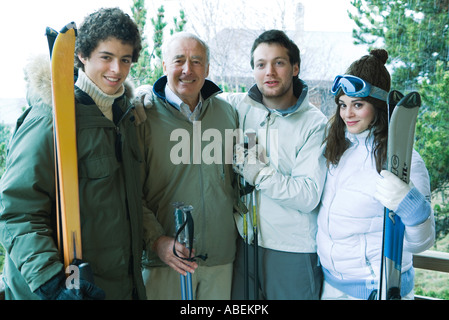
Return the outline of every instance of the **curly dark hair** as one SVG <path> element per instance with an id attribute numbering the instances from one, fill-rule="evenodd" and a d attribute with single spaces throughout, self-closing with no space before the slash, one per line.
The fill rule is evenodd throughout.
<path id="1" fill-rule="evenodd" d="M 78 29 L 78 34 L 76 39 L 75 52 L 75 63 L 77 67 L 83 69 L 84 65 L 79 59 L 77 55 L 80 54 L 84 57 L 90 57 L 91 53 L 95 50 L 99 43 L 99 42 L 104 41 L 111 37 L 118 39 L 133 46 L 133 51 L 132 62 L 137 62 L 142 48 L 140 33 L 138 27 L 128 14 L 124 13 L 120 8 L 102 8 L 97 11 L 88 15 Z"/>

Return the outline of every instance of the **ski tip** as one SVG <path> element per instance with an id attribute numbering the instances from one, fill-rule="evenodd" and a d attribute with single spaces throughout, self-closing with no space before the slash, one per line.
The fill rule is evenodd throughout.
<path id="1" fill-rule="evenodd" d="M 77 33 L 77 28 L 75 22 L 71 22 L 69 23 L 63 27 L 61 31 L 59 32 L 62 33 L 66 33 L 68 30 L 73 29 L 75 32 L 75 36 Z"/>
<path id="2" fill-rule="evenodd" d="M 56 37 L 58 34 L 58 32 L 52 28 L 50 27 L 46 27 L 46 30 L 45 35 L 48 37 Z"/>
<path id="3" fill-rule="evenodd" d="M 52 57 L 52 53 L 54 44 L 58 35 L 58 32 L 55 30 L 49 27 L 46 27 L 46 31 L 45 36 L 47 37 L 47 41 L 49 46 L 50 58 Z"/>
<path id="4" fill-rule="evenodd" d="M 387 99 L 387 103 L 391 106 L 395 106 L 404 96 L 401 92 L 396 90 L 393 90 L 389 92 Z"/>
<path id="5" fill-rule="evenodd" d="M 421 97 L 419 93 L 417 92 L 412 92 L 408 94 L 403 98 L 401 100 L 398 104 L 406 108 L 413 108 L 418 107 L 418 109 L 421 105 Z"/>
<path id="6" fill-rule="evenodd" d="M 388 116 L 389 118 L 390 119 L 393 112 L 395 108 L 398 103 L 404 96 L 401 92 L 396 90 L 391 90 L 393 91 L 390 91 L 387 97 Z"/>

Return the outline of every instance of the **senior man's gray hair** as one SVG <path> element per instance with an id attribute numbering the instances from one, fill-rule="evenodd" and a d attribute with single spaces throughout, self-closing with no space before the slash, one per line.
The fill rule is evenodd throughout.
<path id="1" fill-rule="evenodd" d="M 210 58 L 210 50 L 208 45 L 201 39 L 196 35 L 192 33 L 186 32 L 180 32 L 173 34 L 168 40 L 163 42 L 162 49 L 162 55 L 163 61 L 167 55 L 167 52 L 170 45 L 174 40 L 181 39 L 192 39 L 196 41 L 204 48 L 206 55 L 206 63 L 209 64 Z"/>

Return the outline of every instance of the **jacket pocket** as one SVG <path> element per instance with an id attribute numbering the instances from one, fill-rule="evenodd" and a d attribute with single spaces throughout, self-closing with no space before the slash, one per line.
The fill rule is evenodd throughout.
<path id="1" fill-rule="evenodd" d="M 82 178 L 95 179 L 99 179 L 106 178 L 112 175 L 119 167 L 119 165 L 116 160 L 115 156 L 105 156 L 94 159 L 88 159 L 80 162 L 79 173 L 79 177 Z"/>

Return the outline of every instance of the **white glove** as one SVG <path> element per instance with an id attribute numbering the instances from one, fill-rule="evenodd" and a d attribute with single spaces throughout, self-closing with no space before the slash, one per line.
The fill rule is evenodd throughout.
<path id="1" fill-rule="evenodd" d="M 399 205 L 406 196 L 411 189 L 410 185 L 409 185 L 403 181 L 391 172 L 386 170 L 382 170 L 376 184 L 376 192 L 373 196 L 386 207 L 391 210 L 396 211 Z"/>
<path id="2" fill-rule="evenodd" d="M 233 167 L 234 171 L 242 176 L 250 185 L 254 185 L 257 177 L 262 169 L 266 167 L 268 162 L 263 155 L 264 154 L 264 150 L 262 146 L 256 144 L 251 149 L 246 149 L 243 144 L 236 144 L 234 150 L 234 156 Z"/>
<path id="3" fill-rule="evenodd" d="M 143 85 L 139 87 L 136 90 L 135 100 L 139 101 L 141 105 L 147 109 L 151 108 L 153 106 L 152 101 L 152 91 L 153 87 L 150 85 Z"/>
<path id="4" fill-rule="evenodd" d="M 135 125 L 138 126 L 146 120 L 147 118 L 144 108 L 151 108 L 152 105 L 151 100 L 151 94 L 152 86 L 148 85 L 142 85 L 136 89 L 136 93 L 134 97 L 131 102 L 134 107 L 132 111 L 135 118 Z"/>

